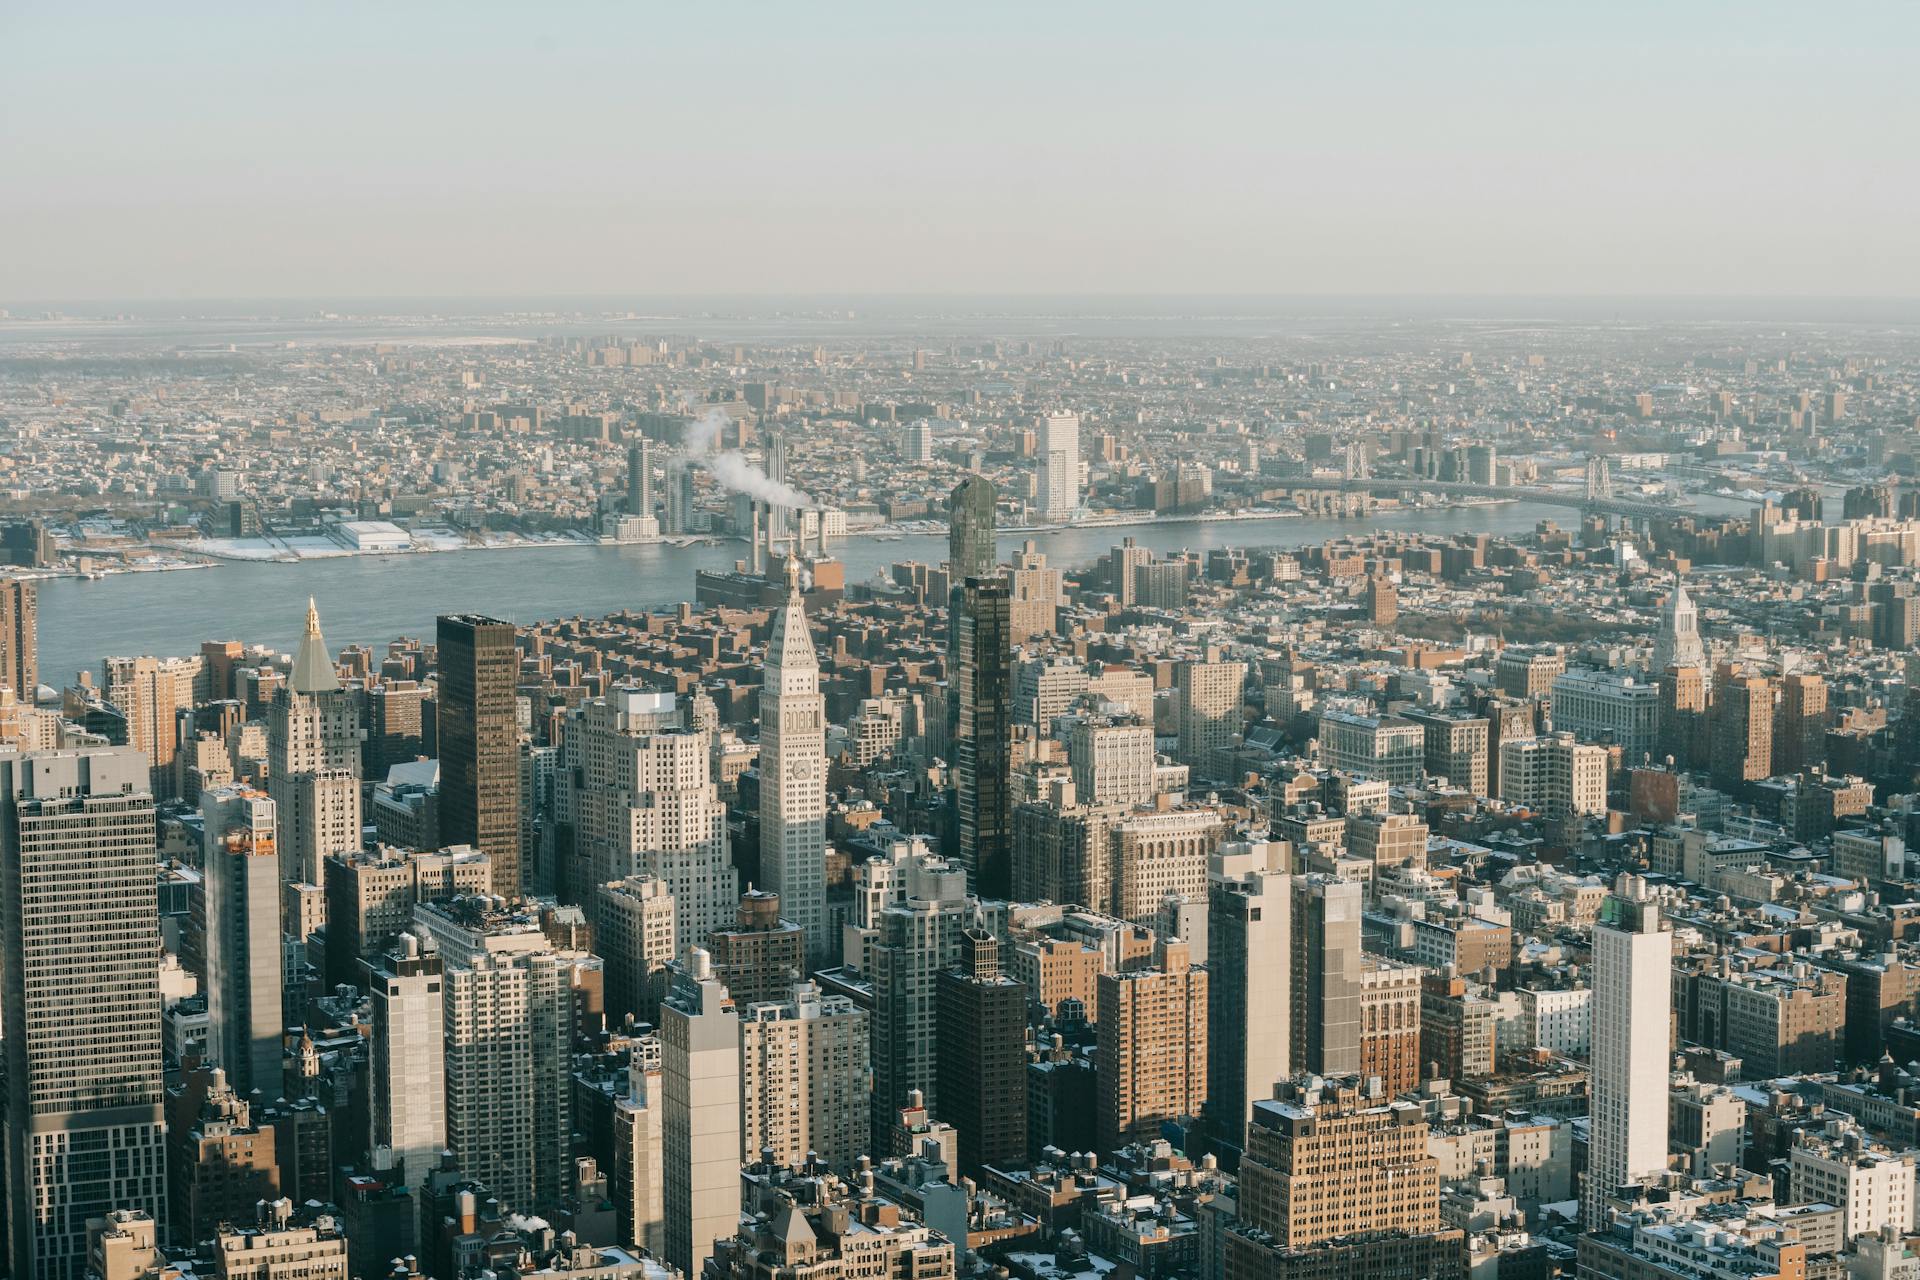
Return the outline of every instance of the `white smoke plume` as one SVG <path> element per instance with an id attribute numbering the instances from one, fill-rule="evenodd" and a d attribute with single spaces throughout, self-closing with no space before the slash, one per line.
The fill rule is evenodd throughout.
<path id="1" fill-rule="evenodd" d="M 688 427 L 682 440 L 687 459 L 706 469 L 716 482 L 728 490 L 746 494 L 771 505 L 793 509 L 810 507 L 814 504 L 808 495 L 786 484 L 770 479 L 762 468 L 752 463 L 739 450 L 717 450 L 718 441 L 729 420 L 723 411 L 713 409 L 703 414 Z"/>

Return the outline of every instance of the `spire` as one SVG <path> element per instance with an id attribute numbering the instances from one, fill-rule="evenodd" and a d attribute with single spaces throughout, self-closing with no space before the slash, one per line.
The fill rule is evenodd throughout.
<path id="1" fill-rule="evenodd" d="M 769 643 L 766 666 L 772 674 L 803 671 L 818 672 L 818 660 L 804 611 L 804 604 L 799 594 L 796 563 L 790 559 L 788 563 L 788 574 L 793 586 L 788 601 L 776 614 Z"/>
<path id="2" fill-rule="evenodd" d="M 341 686 L 321 633 L 319 617 L 314 599 L 310 597 L 303 637 L 297 651 L 289 685 L 292 691 L 302 694 L 337 691 Z"/>
<path id="3" fill-rule="evenodd" d="M 1696 667 L 1705 665 L 1705 652 L 1699 636 L 1697 611 L 1682 582 L 1676 574 L 1674 588 L 1667 600 L 1654 646 L 1652 673 L 1656 676 L 1674 666 Z"/>

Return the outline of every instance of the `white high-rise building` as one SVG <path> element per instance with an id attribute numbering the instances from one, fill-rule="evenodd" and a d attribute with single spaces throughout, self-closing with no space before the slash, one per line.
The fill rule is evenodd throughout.
<path id="1" fill-rule="evenodd" d="M 845 996 L 823 995 L 813 982 L 798 982 L 785 1000 L 759 1002 L 740 1009 L 742 1111 L 741 1160 L 749 1163 L 770 1149 L 777 1165 L 794 1166 L 813 1152 L 837 1170 L 852 1171 L 855 1159 L 868 1152 L 869 1018 Z"/>
<path id="2" fill-rule="evenodd" d="M 710 955 L 700 948 L 693 948 L 662 1010 L 661 1043 L 663 1196 L 667 1261 L 687 1276 L 701 1275 L 716 1239 L 733 1236 L 740 1216 L 740 1136 L 741 1132 L 740 1023 L 726 987 L 712 975 Z"/>
<path id="3" fill-rule="evenodd" d="M 283 1070 L 283 952 L 281 922 L 281 878 L 276 843 L 275 804 L 267 795 L 242 784 L 228 784 L 202 793 L 204 946 L 208 988 L 209 1045 L 214 1062 L 224 1068 L 237 1093 L 244 1095 L 258 1088 L 263 1096 L 278 1096 Z"/>
<path id="4" fill-rule="evenodd" d="M 0 1001 L 5 1023 L 7 1226 L 13 1275 L 41 1280 L 76 1280 L 86 1268 L 87 1220 L 121 1208 L 164 1219 L 167 1200 L 154 804 L 147 757 L 126 747 L 20 754 L 0 750 Z"/>
<path id="5" fill-rule="evenodd" d="M 386 1147 L 407 1188 L 418 1190 L 438 1164 L 447 1140 L 444 998 L 444 968 L 435 948 L 416 933 L 406 932 L 386 955 L 363 963 L 372 1005 L 372 1032 L 368 1062 L 369 1149 Z"/>
<path id="6" fill-rule="evenodd" d="M 1056 411 L 1041 416 L 1038 424 L 1040 465 L 1039 482 L 1041 511 L 1057 519 L 1069 516 L 1081 505 L 1080 473 L 1079 418 L 1072 412 Z"/>
<path id="7" fill-rule="evenodd" d="M 629 1060 L 629 1085 L 626 1097 L 614 1101 L 614 1149 L 613 1194 L 624 1243 L 663 1258 L 667 1251 L 664 1186 L 663 1078 L 658 1037 L 647 1037 L 634 1043 Z"/>
<path id="8" fill-rule="evenodd" d="M 1697 610 L 1681 582 L 1677 579 L 1663 611 L 1660 630 L 1655 641 L 1651 669 L 1656 676 L 1672 667 L 1702 667 L 1706 665 L 1706 655 L 1699 635 Z"/>
<path id="9" fill-rule="evenodd" d="M 774 618 L 760 698 L 760 825 L 762 886 L 780 894 L 783 916 L 801 927 L 810 963 L 824 963 L 833 955 L 833 940 L 828 936 L 825 891 L 826 744 L 825 701 L 819 690 L 819 666 L 800 595 L 796 559 L 789 558 L 790 597 Z"/>
<path id="10" fill-rule="evenodd" d="M 565 887 L 567 898 L 587 904 L 599 915 L 597 887 L 636 876 L 657 877 L 673 900 L 675 953 L 703 942 L 712 930 L 731 924 L 739 893 L 738 876 L 729 859 L 725 806 L 712 779 L 709 735 L 683 725 L 683 711 L 674 694 L 618 686 L 570 714 L 554 800 L 556 819 L 573 827 L 576 854 Z"/>
<path id="11" fill-rule="evenodd" d="M 1217 1115 L 1221 1134 L 1233 1148 L 1242 1146 L 1255 1103 L 1272 1097 L 1274 1084 L 1291 1076 L 1292 878 L 1269 865 L 1237 874 L 1235 850 L 1223 850 L 1226 856 L 1213 858 L 1206 931 L 1208 966 L 1208 1107 Z M 1244 848 L 1264 852 L 1268 846 L 1251 845 Z"/>
<path id="12" fill-rule="evenodd" d="M 279 827 L 282 879 L 292 883 L 320 884 L 327 856 L 358 851 L 362 844 L 361 775 L 362 735 L 358 711 L 351 695 L 342 687 L 322 637 L 317 609 L 310 599 L 304 631 L 289 678 L 269 704 L 267 793 L 274 799 Z"/>
<path id="13" fill-rule="evenodd" d="M 1157 779 L 1154 728 L 1149 724 L 1102 723 L 1087 718 L 1073 722 L 1068 737 L 1068 755 L 1077 797 L 1081 803 L 1097 805 L 1134 805 L 1151 803 L 1157 791 Z"/>
<path id="14" fill-rule="evenodd" d="M 1606 1197 L 1616 1188 L 1652 1178 L 1665 1170 L 1668 1145 L 1672 935 L 1663 928 L 1658 906 L 1642 878 L 1623 874 L 1603 906 L 1593 934 L 1590 1137 L 1590 1156 L 1582 1195 L 1584 1224 L 1590 1231 L 1604 1226 Z"/>
<path id="15" fill-rule="evenodd" d="M 1535 809 L 1552 818 L 1570 813 L 1603 814 L 1607 808 L 1608 749 L 1576 742 L 1572 734 L 1560 733 L 1502 741 L 1500 751 L 1500 792 L 1502 801 Z"/>
<path id="16" fill-rule="evenodd" d="M 499 910 L 498 899 L 475 895 L 416 906 L 414 923 L 435 943 L 444 967 L 443 1011 L 447 1140 L 464 1174 L 484 1183 L 509 1205 L 533 1210 L 557 1204 L 572 1173 L 570 1075 L 574 1012 L 570 960 L 557 951 L 530 915 Z"/>
<path id="17" fill-rule="evenodd" d="M 650 876 L 632 876 L 598 886 L 595 899 L 594 950 L 603 958 L 606 968 L 606 1008 L 610 1024 L 618 1025 L 627 1013 L 646 1023 L 657 1023 L 658 1005 L 666 993 L 668 966 L 675 956 L 676 904 L 664 880 Z"/>
<path id="18" fill-rule="evenodd" d="M 1621 745 L 1626 766 L 1638 766 L 1654 751 L 1658 734 L 1660 700 L 1658 686 L 1642 678 L 1620 672 L 1577 669 L 1554 678 L 1551 694 L 1551 718 L 1554 729 L 1572 733 L 1582 742 Z"/>

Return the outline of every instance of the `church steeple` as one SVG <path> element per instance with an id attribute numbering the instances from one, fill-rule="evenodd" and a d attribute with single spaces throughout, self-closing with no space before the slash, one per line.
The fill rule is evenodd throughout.
<path id="1" fill-rule="evenodd" d="M 315 601 L 310 597 L 304 633 L 298 649 L 289 682 L 292 691 L 303 694 L 337 691 L 341 686 L 321 633 L 319 617 Z"/>

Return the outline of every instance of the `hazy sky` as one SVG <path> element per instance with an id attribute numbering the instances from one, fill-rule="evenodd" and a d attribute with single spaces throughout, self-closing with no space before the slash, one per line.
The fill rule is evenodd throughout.
<path id="1" fill-rule="evenodd" d="M 1704 0 L 1390 4 L 1026 3 L 671 3 L 99 4 L 0 0 L 0 300 L 554 294 L 770 293 L 1739 294 L 1920 296 L 1920 3 L 1708 3 Z"/>

